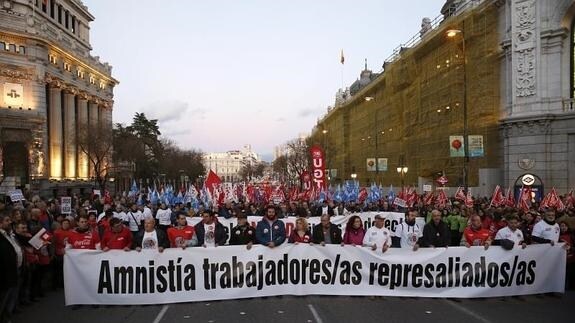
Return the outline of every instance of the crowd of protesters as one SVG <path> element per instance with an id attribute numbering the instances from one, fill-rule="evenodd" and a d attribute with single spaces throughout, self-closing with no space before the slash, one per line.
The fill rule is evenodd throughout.
<path id="1" fill-rule="evenodd" d="M 477 199 L 471 208 L 454 201 L 449 207 L 437 208 L 420 203 L 406 210 L 392 206 L 385 197 L 377 203 L 358 204 L 353 202 L 347 203 L 295 201 L 274 206 L 270 205 L 228 202 L 219 207 L 192 209 L 190 204 L 169 206 L 163 203 L 155 205 L 148 201 L 135 204 L 135 199 L 122 195 L 111 201 L 95 196 L 83 199 L 76 196 L 69 214 L 63 214 L 58 199 L 44 200 L 36 196 L 24 202 L 0 204 L 0 323 L 9 321 L 12 314 L 44 297 L 48 289 L 56 290 L 63 287 L 63 257 L 67 249 L 100 249 L 105 252 L 114 249 L 139 252 L 143 249 L 154 249 L 160 252 L 167 248 L 214 247 L 225 245 L 244 245 L 249 249 L 256 243 L 272 248 L 285 243 L 326 245 L 330 244 L 362 246 L 383 252 L 394 247 L 416 251 L 420 248 L 458 246 L 482 246 L 487 250 L 492 244 L 508 249 L 534 244 L 564 242 L 567 255 L 567 287 L 572 290 L 575 286 L 575 254 L 570 247 L 575 241 L 572 233 L 575 229 L 575 210 L 572 206 L 560 211 L 549 209 L 540 210 L 535 202 L 528 211 L 507 207 L 490 207 L 489 198 Z M 357 213 L 368 211 L 405 211 L 405 221 L 397 225 L 393 233 L 384 226 L 384 216 L 376 213 L 373 226 L 366 228 Z M 47 234 L 40 248 L 33 247 L 29 240 L 43 228 Z M 341 229 L 330 221 L 331 216 L 350 215 L 347 224 Z M 237 225 L 229 231 L 218 221 L 218 217 L 237 218 Z M 280 218 L 297 217 L 295 229 L 288 235 L 284 224 Z M 262 216 L 254 228 L 247 222 L 247 216 Z M 310 229 L 309 217 L 320 217 L 320 223 Z M 426 225 L 422 226 L 415 220 L 422 216 Z M 201 217 L 201 221 L 194 225 L 193 217 Z"/>

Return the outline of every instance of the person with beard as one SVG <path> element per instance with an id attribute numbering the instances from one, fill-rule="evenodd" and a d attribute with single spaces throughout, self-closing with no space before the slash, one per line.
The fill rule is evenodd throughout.
<path id="1" fill-rule="evenodd" d="M 420 227 L 416 222 L 416 217 L 418 216 L 418 212 L 415 210 L 411 210 L 405 213 L 405 221 L 395 226 L 394 237 L 392 237 L 392 243 L 394 247 L 408 248 L 414 250 L 412 251 L 417 251 L 419 247 L 419 240 L 423 235 L 423 231 Z"/>
<path id="2" fill-rule="evenodd" d="M 363 222 L 359 216 L 355 215 L 351 216 L 346 225 L 345 231 L 343 239 L 343 243 L 355 246 L 361 246 L 363 243 L 363 239 L 365 235 L 365 230 L 363 227 Z"/>
<path id="3" fill-rule="evenodd" d="M 483 246 L 487 250 L 492 242 L 490 231 L 482 226 L 482 222 L 480 216 L 475 214 L 471 216 L 470 220 L 470 224 L 464 231 L 462 239 L 461 244 L 468 248 L 472 246 Z"/>
<path id="4" fill-rule="evenodd" d="M 247 218 L 245 212 L 237 212 L 237 218 L 238 224 L 232 228 L 231 232 L 230 241 L 229 240 L 230 245 L 245 245 L 249 251 L 255 241 L 255 229 L 248 223 Z"/>
<path id="5" fill-rule="evenodd" d="M 323 214 L 320 220 L 320 224 L 314 226 L 313 235 L 313 242 L 317 244 L 321 244 L 322 246 L 326 244 L 342 244 L 342 234 L 341 229 L 339 229 L 337 225 L 331 223 L 329 214 Z"/>
<path id="6" fill-rule="evenodd" d="M 419 243 L 421 247 L 430 247 L 434 248 L 439 247 L 447 247 L 450 245 L 451 239 L 450 231 L 448 226 L 442 219 L 442 213 L 438 209 L 434 209 L 431 213 L 431 217 L 430 222 L 425 225 L 423 231 L 423 235 L 420 243 Z"/>
<path id="7" fill-rule="evenodd" d="M 202 221 L 195 225 L 195 229 L 197 237 L 198 242 L 198 246 L 209 247 L 215 247 L 220 246 L 225 244 L 228 238 L 228 236 L 223 225 L 216 220 L 216 213 L 205 209 L 202 213 Z"/>
<path id="8" fill-rule="evenodd" d="M 192 247 L 198 245 L 198 239 L 196 235 L 195 230 L 193 226 L 188 225 L 187 218 L 186 214 L 183 212 L 181 210 L 176 219 L 176 226 L 167 229 L 167 233 L 171 248 L 180 248 L 185 249 L 188 247 Z"/>
<path id="9" fill-rule="evenodd" d="M 285 227 L 284 223 L 277 218 L 274 206 L 269 205 L 266 209 L 266 215 L 262 220 L 258 222 L 256 229 L 256 241 L 260 244 L 265 245 L 271 248 L 281 245 L 286 239 L 286 234 Z"/>
<path id="10" fill-rule="evenodd" d="M 532 241 L 539 244 L 548 243 L 552 246 L 559 241 L 560 232 L 560 228 L 556 221 L 556 215 L 553 209 L 546 210 L 544 215 L 543 220 L 536 223 L 533 228 L 532 235 Z"/>
<path id="11" fill-rule="evenodd" d="M 100 243 L 99 233 L 95 230 L 91 229 L 88 216 L 84 215 L 79 215 L 76 219 L 77 227 L 70 232 L 68 236 L 67 244 L 67 248 L 76 249 L 90 249 L 92 250 L 99 249 Z"/>

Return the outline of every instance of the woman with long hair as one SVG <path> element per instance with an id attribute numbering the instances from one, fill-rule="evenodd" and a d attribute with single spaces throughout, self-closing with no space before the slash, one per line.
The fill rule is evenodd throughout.
<path id="1" fill-rule="evenodd" d="M 311 231 L 310 233 L 307 220 L 303 217 L 299 217 L 296 221 L 295 230 L 292 231 L 288 240 L 289 243 L 296 243 L 294 244 L 303 243 L 307 243 L 311 244 L 312 238 Z"/>
<path id="2" fill-rule="evenodd" d="M 365 229 L 363 227 L 363 223 L 360 217 L 354 214 L 348 221 L 346 225 L 343 241 L 344 244 L 357 245 L 362 246 L 365 233 Z"/>

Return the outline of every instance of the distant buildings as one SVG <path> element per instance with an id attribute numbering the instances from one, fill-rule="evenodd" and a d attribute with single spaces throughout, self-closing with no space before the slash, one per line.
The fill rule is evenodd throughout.
<path id="1" fill-rule="evenodd" d="M 214 171 L 220 178 L 224 182 L 235 182 L 243 180 L 239 174 L 241 168 L 245 165 L 254 165 L 262 161 L 256 152 L 252 151 L 251 145 L 245 145 L 241 150 L 235 150 L 224 152 L 217 152 L 205 153 L 203 159 L 206 169 Z"/>

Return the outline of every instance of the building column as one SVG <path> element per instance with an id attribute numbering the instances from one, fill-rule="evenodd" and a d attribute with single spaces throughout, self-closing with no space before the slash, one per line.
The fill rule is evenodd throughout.
<path id="1" fill-rule="evenodd" d="M 99 107 L 98 103 L 91 101 L 88 103 L 89 109 L 89 129 L 95 129 L 100 126 L 99 123 Z M 95 177 L 95 172 L 93 163 L 89 163 L 89 173 L 90 177 Z"/>
<path id="2" fill-rule="evenodd" d="M 62 126 L 61 103 L 61 89 L 57 87 L 51 87 L 50 90 L 49 115 L 49 137 L 50 159 L 50 177 L 55 178 L 62 178 L 62 142 Z"/>
<path id="3" fill-rule="evenodd" d="M 75 98 L 74 93 L 66 91 L 64 95 L 64 112 L 65 120 L 64 118 L 65 132 L 64 142 L 65 168 L 65 178 L 76 178 L 76 142 L 77 144 L 76 135 Z"/>
<path id="4" fill-rule="evenodd" d="M 88 102 L 86 97 L 82 96 L 78 96 L 78 119 L 77 129 L 79 134 L 85 133 L 88 129 Z M 88 155 L 77 146 L 78 164 L 78 178 L 85 179 L 89 178 L 89 164 Z"/>

